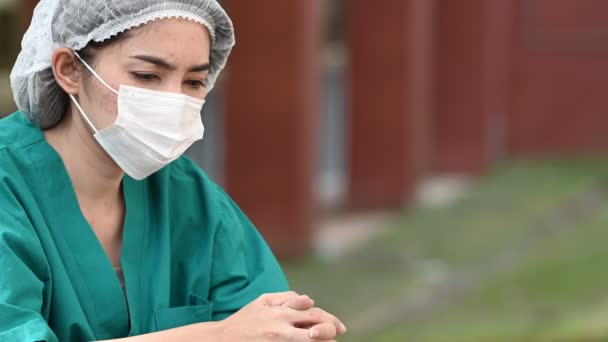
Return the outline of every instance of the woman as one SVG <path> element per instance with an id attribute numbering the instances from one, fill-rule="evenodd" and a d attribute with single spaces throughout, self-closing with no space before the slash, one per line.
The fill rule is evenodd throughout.
<path id="1" fill-rule="evenodd" d="M 182 153 L 204 134 L 200 114 L 205 98 L 225 65 L 235 40 L 230 19 L 215 0 L 42 0 L 37 7 L 10 78 L 19 112 L 0 121 L 0 337 L 0 341 L 84 341 L 116 339 L 122 341 L 291 341 L 332 340 L 346 329 L 338 319 L 314 306 L 312 299 L 288 291 L 288 287 L 278 263 L 254 227 L 229 197 Z"/>

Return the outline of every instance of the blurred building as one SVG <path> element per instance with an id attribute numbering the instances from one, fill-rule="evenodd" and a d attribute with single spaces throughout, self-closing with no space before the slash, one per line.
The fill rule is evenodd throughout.
<path id="1" fill-rule="evenodd" d="M 324 208 L 355 210 L 401 208 L 409 204 L 419 181 L 430 174 L 443 173 L 483 175 L 494 162 L 504 158 L 605 152 L 608 148 L 608 98 L 602 91 L 608 88 L 608 2 L 604 0 L 385 0 L 375 5 L 363 0 L 270 0 L 248 1 L 224 0 L 237 29 L 237 45 L 219 91 L 213 94 L 203 116 L 208 129 L 204 143 L 194 146 L 189 154 L 216 179 L 220 181 L 254 221 L 280 255 L 298 255 L 308 250 L 315 221 Z M 13 27 L 23 27 L 37 1 L 20 0 L 20 19 L 9 24 Z"/>

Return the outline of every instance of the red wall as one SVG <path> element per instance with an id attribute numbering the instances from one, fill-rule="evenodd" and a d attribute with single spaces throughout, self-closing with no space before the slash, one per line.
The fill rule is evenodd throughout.
<path id="1" fill-rule="evenodd" d="M 349 166 L 348 202 L 351 208 L 361 209 L 382 208 L 400 208 L 411 198 L 420 175 L 424 171 L 429 150 L 428 122 L 431 112 L 432 31 L 433 27 L 434 1 L 426 0 L 387 0 L 370 11 L 369 0 L 347 0 L 346 4 L 350 92 L 347 97 Z"/>
<path id="2" fill-rule="evenodd" d="M 500 157 L 506 148 L 505 124 L 509 101 L 508 90 L 511 47 L 512 13 L 512 0 L 460 0 L 458 1 L 439 1 L 437 8 L 437 29 L 435 37 L 435 109 L 433 119 L 433 171 L 438 172 L 451 172 L 473 174 L 483 173 L 488 167 L 490 162 Z"/>
<path id="3" fill-rule="evenodd" d="M 20 0 L 21 9 L 22 27 L 23 33 L 27 29 L 31 21 L 32 16 L 34 8 L 38 4 L 39 0 Z"/>
<path id="4" fill-rule="evenodd" d="M 561 154 L 600 151 L 608 151 L 608 97 L 606 93 L 608 86 L 608 0 L 518 0 L 514 38 L 516 49 L 515 57 L 512 108 L 510 120 L 510 150 L 515 155 Z"/>
<path id="5" fill-rule="evenodd" d="M 313 193 L 316 157 L 317 127 L 319 100 L 321 29 L 321 2 L 306 0 L 268 0 L 250 1 L 232 0 L 227 7 L 235 25 L 237 44 L 230 58 L 229 69 L 226 74 L 226 137 L 225 144 L 226 174 L 226 189 L 255 223 L 276 253 L 283 256 L 302 254 L 310 245 L 315 204 Z"/>

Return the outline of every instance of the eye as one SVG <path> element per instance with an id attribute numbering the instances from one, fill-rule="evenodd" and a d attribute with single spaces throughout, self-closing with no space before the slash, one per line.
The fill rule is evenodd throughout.
<path id="1" fill-rule="evenodd" d="M 147 73 L 142 73 L 132 72 L 131 74 L 134 79 L 144 82 L 150 82 L 158 80 L 160 80 L 160 77 L 156 76 L 158 75 Z"/>
<path id="2" fill-rule="evenodd" d="M 191 88 L 195 89 L 199 89 L 205 87 L 205 82 L 201 80 L 188 80 L 184 82 Z"/>

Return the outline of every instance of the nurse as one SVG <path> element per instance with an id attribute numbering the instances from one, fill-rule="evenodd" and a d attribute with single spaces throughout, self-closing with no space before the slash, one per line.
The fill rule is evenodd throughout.
<path id="1" fill-rule="evenodd" d="M 224 67 L 235 40 L 231 21 L 216 0 L 41 0 L 36 10 L 10 78 L 19 111 L 0 121 L 0 342 L 67 341 L 304 341 L 333 340 L 346 329 L 336 317 L 316 307 L 311 298 L 290 292 L 282 270 L 257 230 L 228 195 L 182 153 L 204 134 L 200 113 L 206 97 Z"/>

